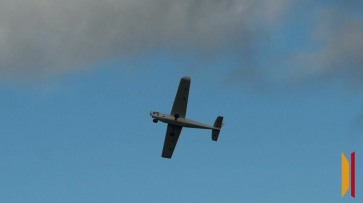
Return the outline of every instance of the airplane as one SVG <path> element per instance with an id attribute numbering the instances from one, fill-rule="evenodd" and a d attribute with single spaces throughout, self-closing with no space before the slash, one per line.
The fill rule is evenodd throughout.
<path id="1" fill-rule="evenodd" d="M 153 118 L 153 122 L 156 123 L 160 121 L 168 124 L 162 153 L 162 157 L 171 159 L 178 140 L 180 134 L 183 127 L 191 128 L 208 129 L 212 129 L 212 140 L 217 142 L 219 135 L 220 131 L 223 125 L 224 125 L 222 116 L 218 116 L 213 126 L 208 125 L 191 120 L 186 118 L 186 113 L 187 109 L 188 97 L 190 88 L 191 78 L 188 76 L 184 76 L 186 77 L 181 78 L 177 93 L 174 102 L 172 109 L 170 114 L 161 113 L 154 111 L 150 112 L 150 116 Z"/>

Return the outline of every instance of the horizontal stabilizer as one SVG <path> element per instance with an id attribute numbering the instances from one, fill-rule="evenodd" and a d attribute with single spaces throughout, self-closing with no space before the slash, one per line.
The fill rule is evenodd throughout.
<path id="1" fill-rule="evenodd" d="M 212 130 L 212 139 L 213 141 L 217 141 L 219 136 L 220 130 Z"/>
<path id="2" fill-rule="evenodd" d="M 213 141 L 217 141 L 219 136 L 220 130 L 223 126 L 224 125 L 223 121 L 223 117 L 222 116 L 218 116 L 214 124 L 214 127 L 219 128 L 219 130 L 212 130 L 212 139 Z"/>
<path id="3" fill-rule="evenodd" d="M 222 116 L 218 116 L 214 124 L 214 127 L 220 128 L 224 125 L 223 121 L 223 117 Z"/>

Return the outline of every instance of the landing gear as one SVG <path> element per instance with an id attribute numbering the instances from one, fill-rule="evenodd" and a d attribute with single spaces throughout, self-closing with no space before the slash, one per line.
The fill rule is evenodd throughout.
<path id="1" fill-rule="evenodd" d="M 177 120 L 179 117 L 179 115 L 177 114 L 174 115 L 175 120 Z"/>
<path id="2" fill-rule="evenodd" d="M 156 123 L 159 121 L 157 119 L 153 119 L 153 122 Z"/>

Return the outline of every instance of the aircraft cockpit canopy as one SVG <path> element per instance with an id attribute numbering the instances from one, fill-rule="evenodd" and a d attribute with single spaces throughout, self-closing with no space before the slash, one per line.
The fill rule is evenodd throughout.
<path id="1" fill-rule="evenodd" d="M 154 112 L 156 111 L 152 112 L 151 111 L 150 115 L 155 115 L 159 116 L 159 112 Z"/>

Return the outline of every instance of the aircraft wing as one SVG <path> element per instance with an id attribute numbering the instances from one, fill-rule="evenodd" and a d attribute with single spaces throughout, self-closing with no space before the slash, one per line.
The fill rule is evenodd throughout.
<path id="1" fill-rule="evenodd" d="M 182 127 L 178 126 L 173 126 L 175 125 L 168 124 L 167 128 L 166 133 L 163 150 L 162 153 L 162 157 L 167 158 L 171 158 L 174 150 L 176 146 L 178 139 L 182 129 Z M 173 132 L 174 133 L 173 135 L 169 134 Z"/>
<path id="2" fill-rule="evenodd" d="M 181 79 L 178 89 L 170 115 L 175 116 L 173 115 L 178 114 L 180 118 L 185 118 L 186 114 L 188 100 L 189 90 L 190 86 L 191 78 L 187 76 L 186 76 Z"/>

